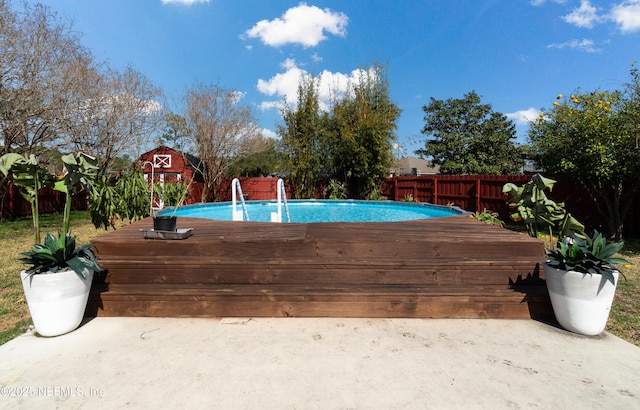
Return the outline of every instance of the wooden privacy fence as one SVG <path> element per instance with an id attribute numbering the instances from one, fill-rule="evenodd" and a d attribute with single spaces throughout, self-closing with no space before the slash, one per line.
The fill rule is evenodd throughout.
<path id="1" fill-rule="evenodd" d="M 275 200 L 277 193 L 276 188 L 278 178 L 266 177 L 240 177 L 239 179 L 242 191 L 247 198 L 247 200 Z M 221 184 L 220 193 L 220 201 L 231 201 L 232 195 L 231 183 L 234 178 L 224 178 Z M 287 196 L 290 200 L 292 197 L 292 192 L 290 186 L 285 185 Z"/>
<path id="2" fill-rule="evenodd" d="M 507 198 L 502 192 L 503 185 L 509 182 L 521 185 L 529 181 L 532 177 L 528 175 L 516 175 L 512 176 L 494 175 L 423 175 L 419 176 L 406 176 L 387 179 L 381 191 L 386 197 L 395 201 L 403 201 L 411 199 L 418 202 L 424 202 L 442 205 L 454 205 L 468 211 L 481 212 L 485 209 L 497 212 L 503 217 L 508 216 Z"/>
<path id="3" fill-rule="evenodd" d="M 403 201 L 412 197 L 414 201 L 431 203 L 441 205 L 454 205 L 471 212 L 481 212 L 485 209 L 497 212 L 503 221 L 509 221 L 508 196 L 502 193 L 502 188 L 506 183 L 510 182 L 520 186 L 531 180 L 532 175 L 513 175 L 509 176 L 495 175 L 423 175 L 419 176 L 406 176 L 387 179 L 383 185 L 382 192 L 387 198 L 397 201 Z M 546 193 L 549 198 L 557 202 L 564 202 L 566 210 L 587 226 L 588 229 L 597 229 L 602 232 L 608 232 L 608 227 L 606 221 L 597 211 L 592 199 L 588 195 L 582 186 L 564 178 L 548 175 L 544 176 L 558 180 L 552 191 Z M 640 214 L 630 211 L 624 223 L 624 231 L 627 233 L 640 234 Z M 640 203 L 640 196 L 634 197 L 634 203 Z"/>
<path id="4" fill-rule="evenodd" d="M 0 203 L 2 219 L 6 218 L 10 219 L 22 217 L 26 217 L 31 215 L 31 204 L 21 196 L 17 187 L 12 184 L 8 184 L 4 193 L 0 198 Z M 65 194 L 48 187 L 40 190 L 38 199 L 39 201 L 39 212 L 42 214 L 51 214 L 63 211 L 65 202 Z M 74 210 L 87 210 L 87 197 L 86 193 L 82 192 L 72 196 L 72 201 L 71 208 Z"/>

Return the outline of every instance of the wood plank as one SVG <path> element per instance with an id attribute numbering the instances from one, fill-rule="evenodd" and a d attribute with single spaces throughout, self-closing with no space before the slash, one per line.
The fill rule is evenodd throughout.
<path id="1" fill-rule="evenodd" d="M 424 261 L 366 260 L 332 261 L 306 260 L 266 261 L 246 260 L 239 266 L 237 262 L 225 260 L 202 260 L 179 263 L 168 260 L 154 260 L 131 259 L 111 262 L 107 277 L 108 282 L 121 283 L 254 283 L 289 284 L 429 284 L 433 285 L 456 284 L 496 284 L 508 285 L 510 280 L 515 281 L 519 275 L 525 276 L 536 271 L 537 264 L 536 260 L 492 261 L 457 261 L 424 263 Z"/>

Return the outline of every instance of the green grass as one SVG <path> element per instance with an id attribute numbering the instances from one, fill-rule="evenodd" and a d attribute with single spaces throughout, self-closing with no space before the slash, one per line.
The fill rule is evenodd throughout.
<path id="1" fill-rule="evenodd" d="M 640 346 L 640 275 L 640 240 L 634 238 L 625 240 L 625 246 L 621 252 L 623 257 L 634 264 L 630 267 L 625 267 L 621 268 L 622 276 L 620 277 L 606 330 L 636 345 Z"/>
<path id="2" fill-rule="evenodd" d="M 19 260 L 20 252 L 29 250 L 33 242 L 33 232 L 31 218 L 12 221 L 3 221 L 0 226 L 0 345 L 25 332 L 32 323 L 23 294 L 19 273 L 24 268 Z M 606 330 L 640 347 L 640 239 L 627 239 L 622 254 L 625 259 L 630 261 L 635 265 L 621 268 L 622 275 L 619 283 Z M 107 232 L 93 227 L 88 212 L 73 212 L 71 224 L 73 234 L 77 236 L 79 244 L 87 243 L 93 238 Z M 42 216 L 42 232 L 58 232 L 62 223 L 60 215 Z"/>

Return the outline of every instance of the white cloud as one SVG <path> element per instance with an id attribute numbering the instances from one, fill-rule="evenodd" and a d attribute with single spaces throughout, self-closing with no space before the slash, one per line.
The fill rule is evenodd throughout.
<path id="1" fill-rule="evenodd" d="M 158 114 L 162 112 L 163 108 L 162 104 L 156 101 L 152 100 L 147 100 L 142 102 L 142 112 L 149 116 L 153 116 Z"/>
<path id="2" fill-rule="evenodd" d="M 321 9 L 315 6 L 309 6 L 302 2 L 298 6 L 289 9 L 279 18 L 272 20 L 261 20 L 250 29 L 246 31 L 245 35 L 251 38 L 259 38 L 264 44 L 275 47 L 291 43 L 300 44 L 306 47 L 314 47 L 327 38 L 324 32 L 344 37 L 346 33 L 346 28 L 348 21 L 346 14 L 328 9 Z"/>
<path id="3" fill-rule="evenodd" d="M 154 100 L 150 100 L 140 99 L 128 93 L 120 93 L 116 94 L 110 94 L 101 100 L 104 111 L 113 111 L 113 107 L 122 106 L 133 108 L 147 116 L 151 116 L 159 114 L 163 108 L 162 104 Z"/>
<path id="4" fill-rule="evenodd" d="M 576 39 L 562 43 L 558 43 L 550 44 L 546 48 L 555 48 L 560 49 L 569 48 L 576 49 L 590 53 L 594 53 L 602 51 L 600 49 L 595 47 L 594 41 L 590 39 L 585 39 L 579 40 Z"/>
<path id="5" fill-rule="evenodd" d="M 518 125 L 528 124 L 532 121 L 539 117 L 540 111 L 534 108 L 528 108 L 530 109 L 517 111 L 516 112 L 504 114 Z"/>
<path id="6" fill-rule="evenodd" d="M 188 5 L 192 5 L 198 3 L 207 3 L 211 1 L 209 0 L 161 0 L 163 4 L 173 4 Z"/>
<path id="7" fill-rule="evenodd" d="M 613 6 L 609 15 L 610 19 L 616 22 L 620 30 L 624 33 L 628 33 L 638 31 L 640 30 L 640 0 L 628 0 Z"/>
<path id="8" fill-rule="evenodd" d="M 230 92 L 230 97 L 234 98 L 233 99 L 233 103 L 238 104 L 239 104 L 241 100 L 245 97 L 246 94 L 247 93 L 235 90 Z"/>
<path id="9" fill-rule="evenodd" d="M 279 135 L 275 132 L 269 129 L 265 128 L 261 128 L 261 130 L 260 130 L 263 136 L 263 137 L 271 139 L 279 139 Z"/>
<path id="10" fill-rule="evenodd" d="M 614 22 L 622 33 L 631 33 L 640 31 L 640 0 L 624 0 L 617 4 L 613 4 L 608 12 L 600 14 L 600 10 L 596 7 L 592 5 L 590 0 L 580 0 L 580 6 L 561 18 L 566 22 L 581 28 L 593 28 L 595 24 L 610 22 Z M 564 4 L 568 0 L 531 0 L 530 4 L 533 6 L 539 6 L 543 5 L 548 1 L 560 4 Z"/>
<path id="11" fill-rule="evenodd" d="M 592 28 L 595 23 L 599 22 L 602 18 L 598 16 L 596 7 L 592 6 L 589 0 L 581 0 L 580 7 L 573 10 L 569 15 L 563 16 L 563 20 L 578 27 L 585 28 Z"/>
<path id="12" fill-rule="evenodd" d="M 280 101 L 264 101 L 259 104 L 259 108 L 263 111 L 267 111 L 273 109 L 279 110 L 282 106 L 282 102 Z"/>
<path id="13" fill-rule="evenodd" d="M 280 65 L 286 72 L 276 74 L 275 76 L 267 80 L 259 79 L 257 85 L 258 91 L 265 95 L 272 96 L 277 95 L 285 98 L 288 103 L 295 102 L 298 84 L 302 76 L 308 73 L 296 66 L 295 60 L 288 59 Z M 264 102 L 260 105 L 262 109 L 278 108 L 279 102 Z"/>
<path id="14" fill-rule="evenodd" d="M 297 66 L 296 61 L 292 59 L 288 59 L 280 65 L 285 71 L 277 74 L 268 80 L 259 79 L 257 85 L 258 92 L 270 96 L 277 96 L 281 98 L 277 101 L 265 101 L 260 104 L 260 109 L 265 110 L 281 107 L 283 101 L 291 106 L 295 106 L 297 99 L 297 91 L 300 80 L 303 76 L 310 75 L 307 71 Z M 356 84 L 360 79 L 362 72 L 360 69 L 355 69 L 348 74 L 331 72 L 327 70 L 323 70 L 317 77 L 321 78 L 318 88 L 320 107 L 323 110 L 328 110 L 332 100 L 336 97 L 343 95 L 347 90 L 350 84 Z"/>

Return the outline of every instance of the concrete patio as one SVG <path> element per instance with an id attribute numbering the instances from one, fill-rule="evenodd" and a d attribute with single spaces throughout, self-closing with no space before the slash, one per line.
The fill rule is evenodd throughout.
<path id="1" fill-rule="evenodd" d="M 594 337 L 582 337 L 534 320 L 475 319 L 224 318 L 220 319 L 120 317 L 100 317 L 89 321 L 72 333 L 54 338 L 44 338 L 28 333 L 0 346 L 0 408 L 20 408 L 109 409 L 118 408 L 327 409 L 353 408 L 358 409 L 580 408 L 633 409 L 640 404 L 640 348 L 607 333 Z"/>

